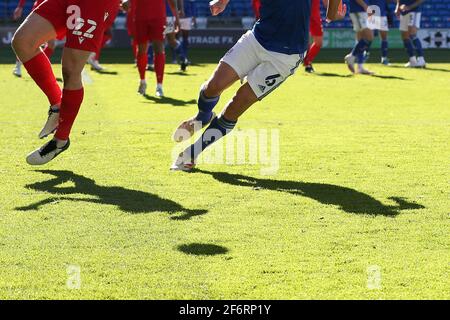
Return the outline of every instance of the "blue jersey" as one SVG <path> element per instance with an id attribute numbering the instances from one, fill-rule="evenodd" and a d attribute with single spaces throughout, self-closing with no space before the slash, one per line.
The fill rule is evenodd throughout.
<path id="1" fill-rule="evenodd" d="M 266 49 L 270 51 L 286 54 L 302 54 L 308 49 L 309 37 L 309 26 L 311 11 L 311 0 L 261 0 L 260 18 L 256 23 L 253 29 L 253 33 L 260 44 Z"/>
<path id="2" fill-rule="evenodd" d="M 415 0 L 400 0 L 400 5 L 404 4 L 405 5 L 409 6 L 415 3 L 417 1 Z M 418 6 L 412 10 L 405 12 L 401 14 L 404 15 L 410 12 L 421 12 L 421 5 Z"/>
<path id="3" fill-rule="evenodd" d="M 197 16 L 196 11 L 196 9 L 195 0 L 184 0 L 184 9 L 185 17 L 193 17 Z"/>
<path id="4" fill-rule="evenodd" d="M 354 13 L 365 12 L 364 8 L 361 6 L 359 4 L 356 0 L 350 0 L 349 3 L 349 9 L 350 13 Z M 368 4 L 367 0 L 365 0 L 366 4 Z"/>
<path id="5" fill-rule="evenodd" d="M 369 0 L 369 5 L 374 6 L 378 6 L 380 9 L 380 16 L 383 17 L 387 16 L 387 4 L 386 0 Z"/>

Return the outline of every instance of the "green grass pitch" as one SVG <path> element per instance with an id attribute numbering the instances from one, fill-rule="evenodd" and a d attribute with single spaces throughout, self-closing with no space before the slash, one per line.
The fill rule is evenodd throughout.
<path id="1" fill-rule="evenodd" d="M 246 113 L 238 123 L 238 130 L 279 130 L 280 166 L 276 175 L 261 175 L 261 165 L 204 164 L 193 174 L 169 172 L 174 145 L 171 134 L 180 121 L 194 114 L 198 88 L 212 73 L 218 52 L 192 57 L 197 63 L 184 75 L 178 75 L 176 66 L 168 65 L 165 86 L 166 100 L 137 96 L 137 70 L 127 62 L 129 55 L 109 51 L 105 58 L 119 56 L 121 64 L 106 64 L 111 74 L 89 73 L 93 83 L 86 85 L 86 98 L 73 131 L 71 150 L 42 168 L 31 168 L 24 163 L 26 154 L 42 144 L 37 135 L 46 117 L 47 102 L 30 78 L 16 79 L 11 74 L 12 64 L 0 64 L 1 117 L 0 122 L 0 299 L 334 299 L 397 299 L 450 298 L 450 229 L 449 170 L 450 148 L 450 63 L 443 61 L 429 64 L 429 70 L 408 70 L 401 67 L 403 52 L 392 68 L 369 63 L 378 76 L 350 76 L 343 63 L 316 63 L 317 75 L 307 75 L 300 71 L 269 97 Z M 231 97 L 238 85 L 224 93 L 218 109 Z M 154 75 L 149 74 L 149 93 L 153 93 Z"/>

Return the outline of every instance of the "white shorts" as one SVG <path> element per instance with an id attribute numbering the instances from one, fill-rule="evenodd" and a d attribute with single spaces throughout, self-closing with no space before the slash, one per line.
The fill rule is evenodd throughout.
<path id="1" fill-rule="evenodd" d="M 376 16 L 374 15 L 368 18 L 368 27 L 372 30 L 387 31 L 385 32 L 389 31 L 389 28 L 387 16 Z"/>
<path id="2" fill-rule="evenodd" d="M 183 30 L 190 30 L 192 29 L 193 19 L 192 17 L 187 17 L 185 18 L 181 18 L 180 21 L 180 29 Z"/>
<path id="3" fill-rule="evenodd" d="M 252 31 L 249 31 L 243 35 L 233 48 L 228 51 L 221 61 L 231 66 L 243 81 L 245 78 L 260 101 L 272 92 L 278 87 L 290 76 L 294 74 L 296 70 L 303 61 L 304 54 L 297 54 L 289 55 L 266 50 L 256 39 Z"/>
<path id="4" fill-rule="evenodd" d="M 167 16 L 169 17 L 166 17 L 166 27 L 164 33 L 166 34 L 170 34 L 175 32 L 175 24 L 176 20 L 175 17 L 171 16 Z"/>
<path id="5" fill-rule="evenodd" d="M 368 16 L 367 12 L 358 12 L 354 13 L 350 13 L 350 17 L 353 25 L 353 30 L 356 32 L 358 32 L 364 29 L 367 29 L 368 27 Z"/>
<path id="6" fill-rule="evenodd" d="M 399 27 L 400 31 L 404 31 L 404 32 L 408 31 L 409 27 L 415 27 L 418 29 L 420 28 L 421 18 L 421 12 L 411 12 L 403 16 L 402 14 L 400 17 L 400 25 Z"/>

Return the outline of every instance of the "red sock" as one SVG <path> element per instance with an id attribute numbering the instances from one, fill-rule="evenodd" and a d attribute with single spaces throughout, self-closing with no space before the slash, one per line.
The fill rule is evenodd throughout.
<path id="1" fill-rule="evenodd" d="M 100 46 L 98 51 L 96 53 L 96 60 L 99 61 L 100 59 L 101 52 L 104 47 L 105 47 L 106 43 L 112 39 L 112 36 L 109 34 L 104 34 L 102 40 L 101 46 Z"/>
<path id="2" fill-rule="evenodd" d="M 137 64 L 140 77 L 141 80 L 145 80 L 145 75 L 148 62 L 148 57 L 146 53 L 142 54 L 139 54 L 137 57 Z"/>
<path id="3" fill-rule="evenodd" d="M 133 40 L 132 43 L 132 48 L 135 60 L 137 60 L 138 52 L 138 44 L 136 40 Z"/>
<path id="4" fill-rule="evenodd" d="M 304 65 L 310 65 L 314 60 L 316 56 L 317 56 L 321 49 L 322 48 L 315 43 L 312 43 L 309 49 L 306 57 L 304 61 Z"/>
<path id="5" fill-rule="evenodd" d="M 57 82 L 54 74 L 49 60 L 47 56 L 42 52 L 41 52 L 33 58 L 23 64 L 32 78 L 48 98 L 50 105 L 55 105 L 61 103 L 61 89 Z"/>
<path id="6" fill-rule="evenodd" d="M 82 88 L 77 90 L 68 90 L 64 89 L 63 91 L 60 111 L 60 115 L 58 128 L 55 134 L 56 139 L 65 140 L 69 139 L 70 132 L 78 113 L 83 100 L 84 94 L 84 89 Z"/>
<path id="7" fill-rule="evenodd" d="M 47 59 L 51 59 L 52 56 L 54 52 L 54 49 L 48 46 L 47 46 L 44 51 L 44 54 L 49 58 Z"/>
<path id="8" fill-rule="evenodd" d="M 154 62 L 154 66 L 157 80 L 158 85 L 163 83 L 164 76 L 165 62 L 165 53 L 158 53 L 160 54 L 155 54 Z"/>

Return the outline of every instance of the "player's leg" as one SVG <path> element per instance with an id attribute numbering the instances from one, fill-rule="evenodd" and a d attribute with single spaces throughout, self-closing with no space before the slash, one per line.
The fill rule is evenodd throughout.
<path id="1" fill-rule="evenodd" d="M 357 74 L 371 75 L 374 73 L 370 71 L 366 69 L 365 70 L 364 63 L 365 61 L 370 49 L 374 37 L 373 32 L 371 29 L 366 27 L 367 28 L 362 29 L 361 32 L 361 38 L 360 42 L 364 44 L 364 45 L 357 55 Z"/>
<path id="2" fill-rule="evenodd" d="M 313 73 L 315 71 L 313 67 L 312 68 L 312 63 L 320 51 L 323 45 L 323 36 L 316 36 L 312 35 L 313 42 L 310 46 L 308 52 L 304 61 L 305 71 L 309 73 Z"/>
<path id="3" fill-rule="evenodd" d="M 201 87 L 198 100 L 198 112 L 196 116 L 182 122 L 175 131 L 173 135 L 173 141 L 180 142 L 188 139 L 197 131 L 207 125 L 215 116 L 213 110 L 218 103 L 223 92 L 237 81 L 243 78 L 261 62 L 258 54 L 260 49 L 259 45 L 251 32 L 249 32 L 242 36 L 238 42 L 221 60 L 212 75 Z"/>
<path id="4" fill-rule="evenodd" d="M 302 62 L 299 55 L 288 55 L 268 53 L 266 61 L 261 63 L 254 69 L 249 72 L 247 78 L 247 82 L 239 88 L 236 94 L 227 105 L 220 116 L 213 119 L 207 128 L 196 142 L 183 151 L 173 165 L 172 170 L 178 170 L 189 171 L 193 169 L 197 158 L 205 149 L 232 131 L 241 115 L 259 100 L 270 94 L 284 82 Z"/>
<path id="5" fill-rule="evenodd" d="M 370 46 L 372 39 L 369 40 L 367 39 L 368 33 L 366 30 L 372 31 L 367 27 L 367 21 L 368 17 L 366 12 L 359 12 L 357 13 L 351 13 L 350 17 L 352 21 L 354 31 L 357 35 L 357 41 L 355 45 L 352 49 L 350 53 L 345 57 L 345 61 L 349 69 L 352 73 L 356 73 L 355 65 L 356 61 L 358 64 L 363 63 L 364 59 L 364 52 L 366 52 Z M 373 39 L 373 33 L 372 36 Z"/>
<path id="6" fill-rule="evenodd" d="M 156 90 L 156 96 L 161 97 L 165 96 L 164 95 L 163 90 L 163 85 L 165 66 L 166 60 L 164 46 L 164 42 L 159 40 L 157 41 L 153 41 L 154 59 L 154 67 L 156 78 L 157 83 Z"/>
<path id="7" fill-rule="evenodd" d="M 417 59 L 415 55 L 414 54 L 414 46 L 412 40 L 411 41 L 409 30 L 410 22 L 412 15 L 413 14 L 409 13 L 408 14 L 400 16 L 400 23 L 399 28 L 401 33 L 401 37 L 406 51 L 409 58 L 409 62 L 405 64 L 405 67 L 416 67 L 417 65 Z"/>
<path id="8" fill-rule="evenodd" d="M 148 61 L 148 57 L 147 53 L 148 49 L 148 41 L 141 41 L 138 43 L 137 50 L 137 67 L 140 79 L 140 85 L 139 83 L 138 93 L 142 95 L 146 94 L 147 83 L 146 82 L 146 73 Z"/>
<path id="9" fill-rule="evenodd" d="M 23 23 L 16 32 L 13 38 L 12 46 L 19 60 L 23 62 L 26 69 L 32 78 L 44 93 L 47 97 L 50 104 L 56 110 L 61 102 L 61 90 L 57 82 L 48 58 L 44 53 L 41 48 L 42 43 L 45 43 L 52 39 L 56 39 L 56 32 L 52 24 L 46 19 L 33 12 Z"/>
<path id="10" fill-rule="evenodd" d="M 385 65 L 389 65 L 388 52 L 388 47 L 389 49 L 388 42 L 388 31 L 380 31 L 381 45 L 381 63 Z"/>
<path id="11" fill-rule="evenodd" d="M 426 67 L 426 63 L 424 57 L 423 49 L 421 41 L 417 36 L 418 28 L 420 28 L 420 24 L 421 14 L 420 12 L 414 12 L 416 13 L 412 13 L 412 20 L 410 25 L 408 29 L 409 35 L 416 52 L 417 60 L 417 67 L 421 67 L 424 68 Z"/>

